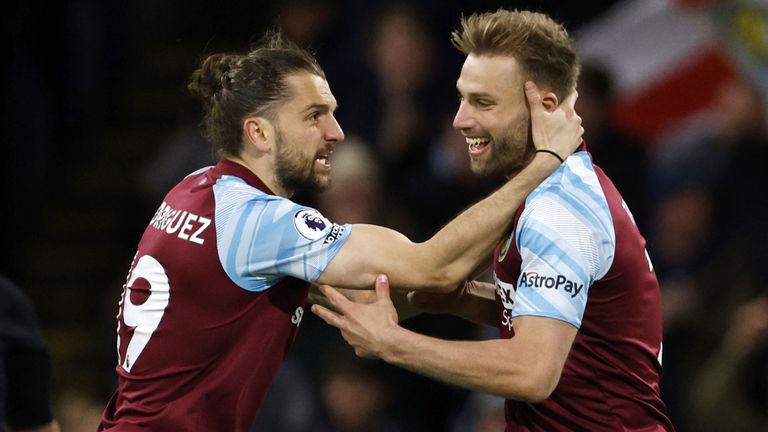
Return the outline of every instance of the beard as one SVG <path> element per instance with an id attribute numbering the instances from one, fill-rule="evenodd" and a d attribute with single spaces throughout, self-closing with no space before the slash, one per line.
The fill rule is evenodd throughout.
<path id="1" fill-rule="evenodd" d="M 498 137 L 492 137 L 492 148 L 488 158 L 480 160 L 470 160 L 472 173 L 479 176 L 505 175 L 503 176 L 511 177 L 515 175 L 525 167 L 532 159 L 535 155 L 535 149 L 527 122 L 521 122 L 520 125 L 511 127 L 507 129 Z"/>
<path id="2" fill-rule="evenodd" d="M 313 192 L 322 192 L 327 188 L 329 181 L 328 175 L 316 173 L 314 169 L 315 157 L 308 159 L 298 152 L 295 146 L 288 145 L 282 132 L 276 128 L 276 145 L 275 170 L 277 179 L 285 190 L 294 191 L 303 190 Z"/>

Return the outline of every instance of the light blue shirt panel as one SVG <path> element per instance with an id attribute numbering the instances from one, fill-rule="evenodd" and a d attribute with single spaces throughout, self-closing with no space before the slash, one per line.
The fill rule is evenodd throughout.
<path id="1" fill-rule="evenodd" d="M 213 187 L 216 204 L 215 216 L 218 254 L 221 263 L 226 273 L 237 285 L 246 290 L 260 292 L 273 287 L 285 277 L 290 276 L 310 282 L 315 282 L 349 237 L 352 225 L 338 225 L 330 222 L 314 209 L 299 205 L 285 198 L 267 194 L 249 185 L 239 177 L 223 176 Z"/>
<path id="2" fill-rule="evenodd" d="M 586 307 L 589 287 L 607 273 L 612 264 L 615 251 L 615 233 L 609 207 L 587 152 L 578 152 L 568 158 L 565 163 L 528 196 L 526 206 L 518 222 L 515 240 L 522 259 L 512 316 L 534 315 L 553 318 L 567 322 L 579 329 Z"/>

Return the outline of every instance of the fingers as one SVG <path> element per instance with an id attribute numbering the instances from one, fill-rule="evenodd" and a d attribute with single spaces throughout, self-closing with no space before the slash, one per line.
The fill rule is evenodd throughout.
<path id="1" fill-rule="evenodd" d="M 328 324 L 337 328 L 341 329 L 343 324 L 343 317 L 324 307 L 317 304 L 311 306 L 311 311 L 320 318 Z"/>
<path id="2" fill-rule="evenodd" d="M 351 302 L 345 296 L 335 289 L 330 286 L 326 285 L 320 285 L 318 288 L 323 295 L 330 301 L 330 303 L 343 312 Z"/>
<path id="3" fill-rule="evenodd" d="M 543 110 L 543 106 L 540 93 L 539 93 L 537 85 L 532 81 L 526 81 L 524 87 L 526 96 L 531 112 Z"/>
<path id="4" fill-rule="evenodd" d="M 381 274 L 376 278 L 375 285 L 375 291 L 378 299 L 387 298 L 385 299 L 390 299 L 390 287 L 389 283 L 388 278 L 385 274 Z"/>
<path id="5" fill-rule="evenodd" d="M 566 114 L 570 115 L 575 113 L 575 104 L 578 98 L 578 93 L 575 89 L 560 105 L 566 109 Z"/>

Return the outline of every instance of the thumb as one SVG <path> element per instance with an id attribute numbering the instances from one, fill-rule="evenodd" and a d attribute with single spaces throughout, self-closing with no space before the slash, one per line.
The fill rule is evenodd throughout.
<path id="1" fill-rule="evenodd" d="M 547 135 L 543 133 L 542 128 L 539 126 L 543 118 L 545 111 L 543 106 L 542 99 L 537 86 L 533 81 L 526 81 L 524 87 L 527 101 L 529 106 L 531 127 L 531 132 L 534 144 L 537 149 L 541 148 L 545 149 L 549 147 L 549 142 Z"/>
<path id="2" fill-rule="evenodd" d="M 526 81 L 524 87 L 526 96 L 532 116 L 533 118 L 533 114 L 541 111 L 544 109 L 539 91 L 537 85 L 532 81 Z"/>
<path id="3" fill-rule="evenodd" d="M 387 275 L 381 274 L 377 276 L 375 283 L 375 290 L 377 297 L 379 300 L 383 298 L 390 299 L 390 287 Z"/>

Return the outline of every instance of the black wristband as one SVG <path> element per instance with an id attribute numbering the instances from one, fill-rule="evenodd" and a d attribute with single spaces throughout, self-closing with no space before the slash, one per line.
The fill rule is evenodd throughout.
<path id="1" fill-rule="evenodd" d="M 564 159 L 559 155 L 555 152 L 550 150 L 544 149 L 537 149 L 536 152 L 539 153 L 539 152 L 546 153 L 550 154 L 557 158 L 561 163 L 564 163 Z"/>

